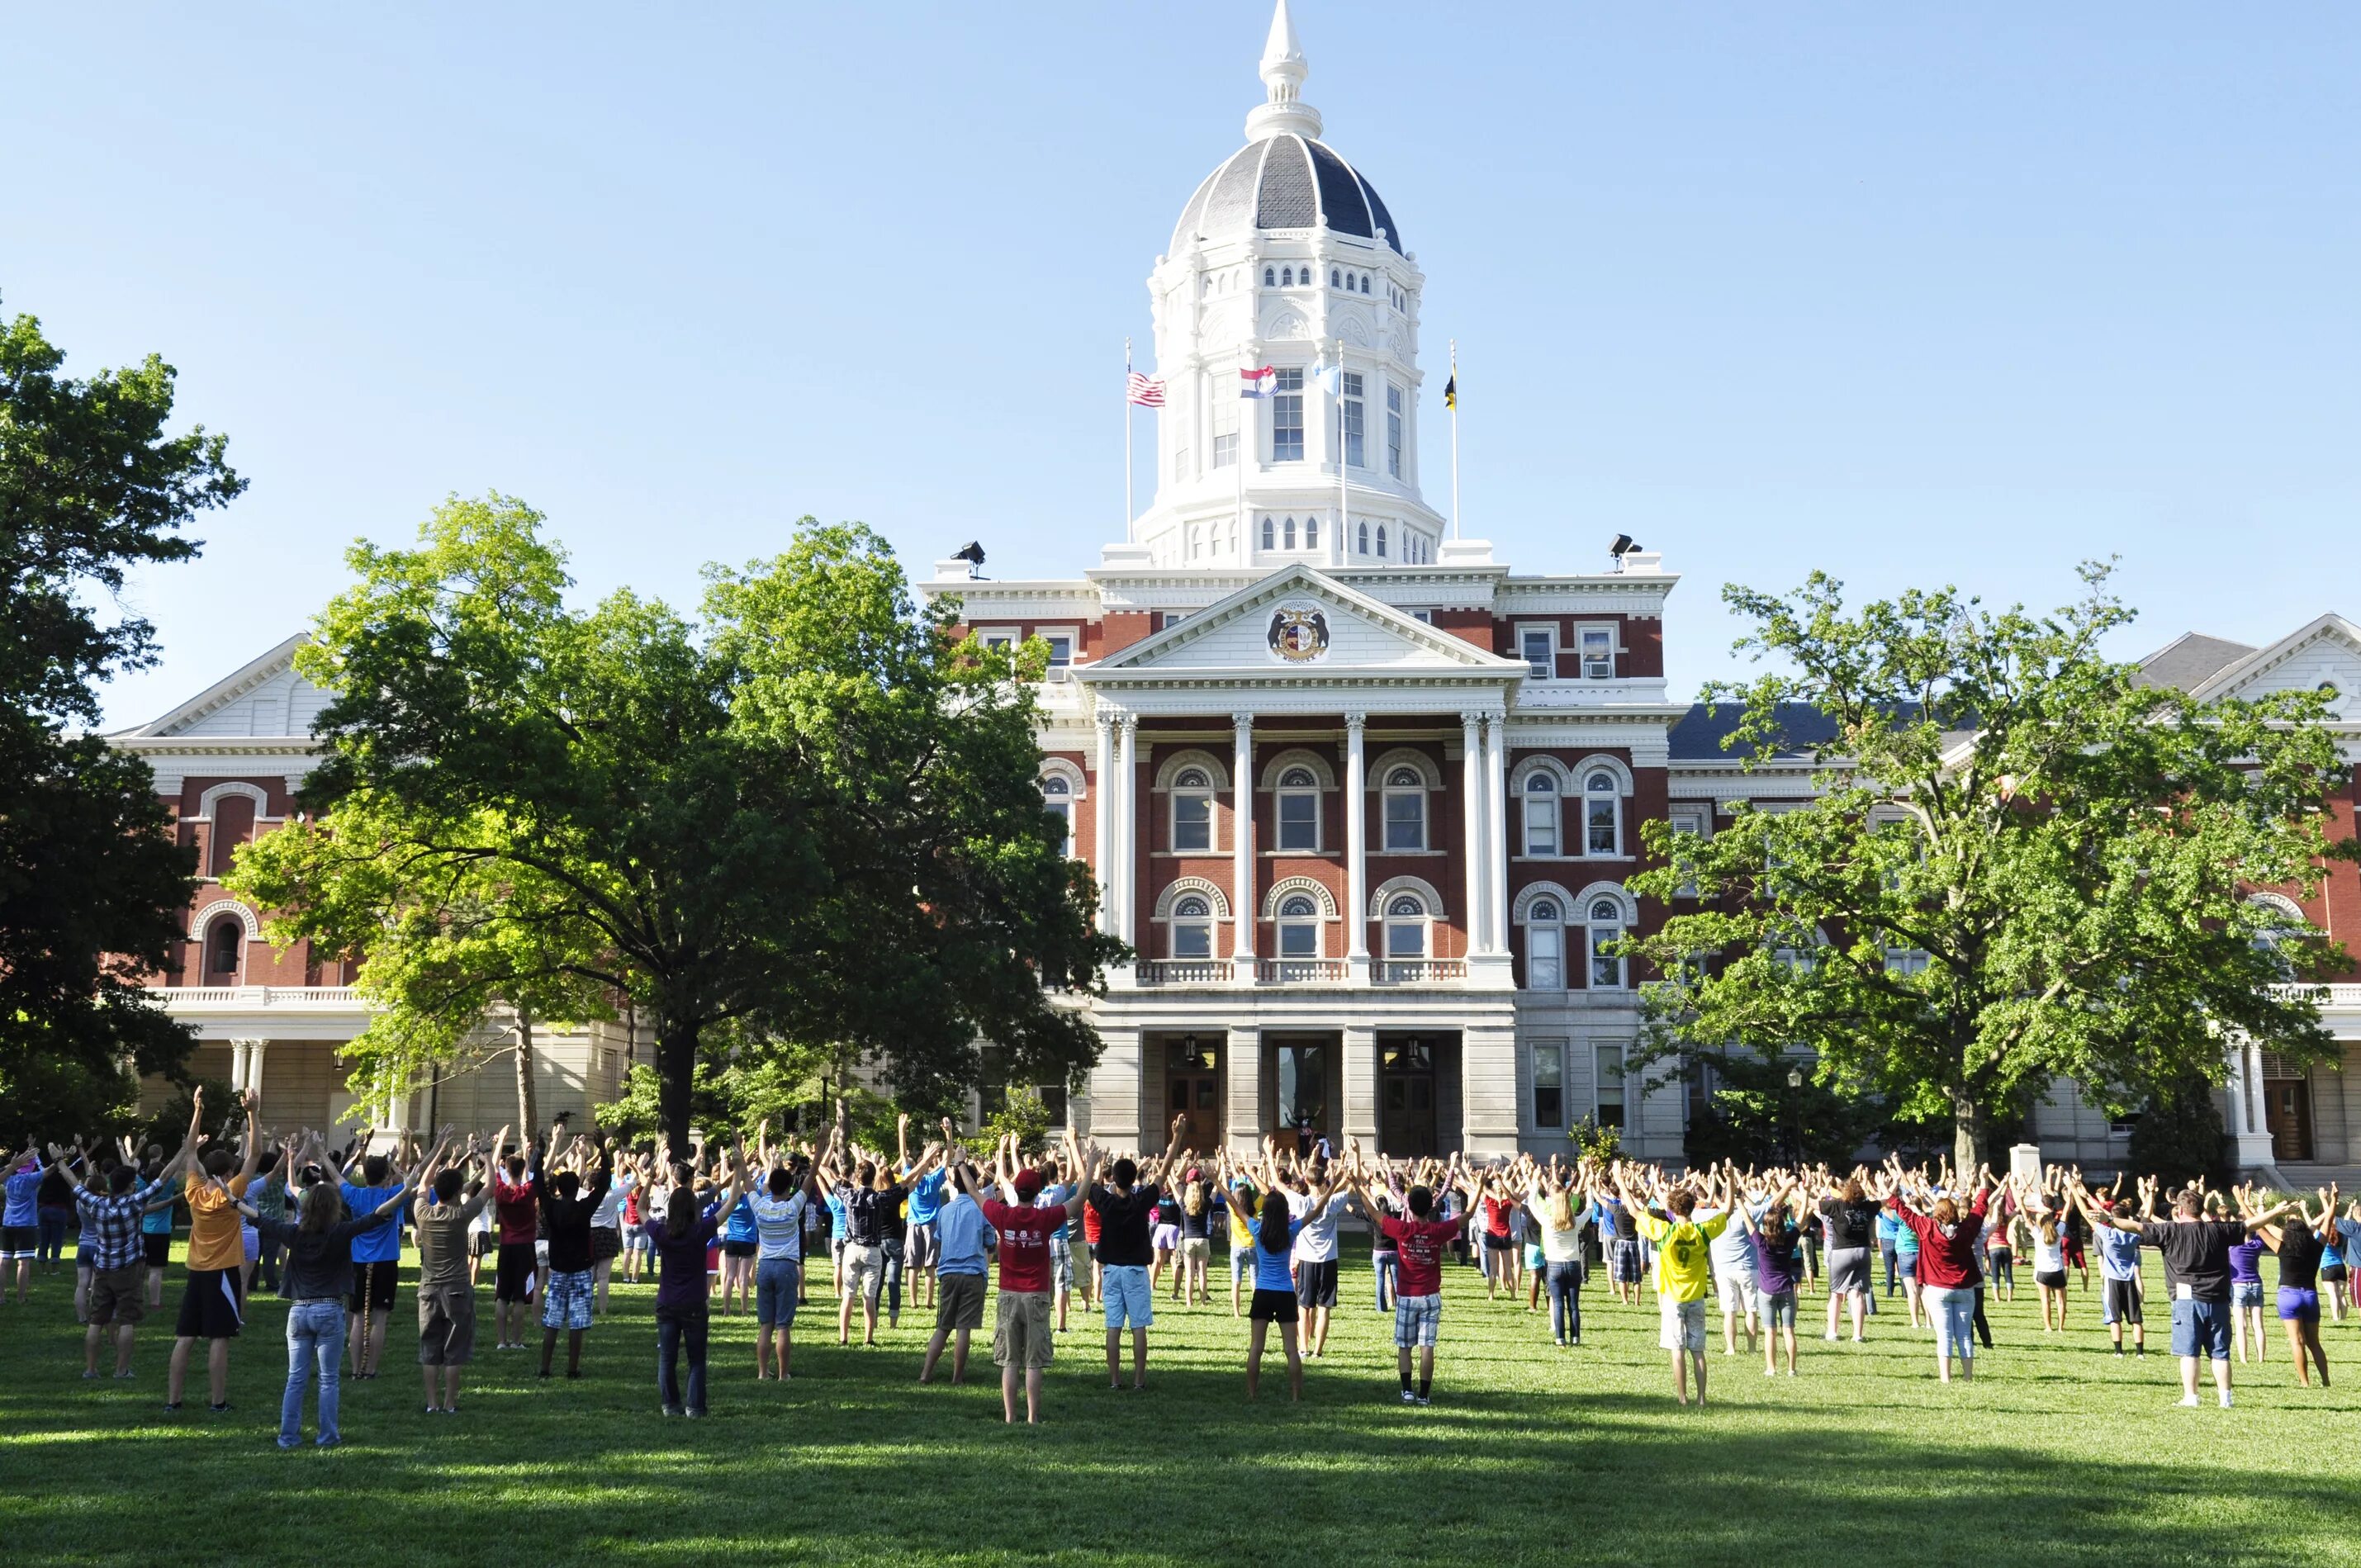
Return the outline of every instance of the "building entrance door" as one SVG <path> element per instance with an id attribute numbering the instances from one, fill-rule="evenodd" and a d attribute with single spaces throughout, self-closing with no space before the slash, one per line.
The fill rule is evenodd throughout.
<path id="1" fill-rule="evenodd" d="M 1433 1043 L 1413 1036 L 1380 1043 L 1380 1071 L 1379 1153 L 1390 1157 L 1431 1157 L 1437 1152 L 1436 1074 Z"/>
<path id="2" fill-rule="evenodd" d="M 1222 1133 L 1223 1074 L 1220 1046 L 1190 1034 L 1169 1041 L 1166 1049 L 1167 1088 L 1165 1121 L 1168 1133 L 1175 1117 L 1185 1118 L 1173 1146 L 1209 1154 L 1221 1148 Z"/>
<path id="3" fill-rule="evenodd" d="M 2308 1081 L 2301 1078 L 2271 1078 L 2264 1080 L 2264 1098 L 2267 1126 L 2271 1137 L 2274 1160 L 2307 1162 L 2314 1158 L 2312 1116 Z"/>

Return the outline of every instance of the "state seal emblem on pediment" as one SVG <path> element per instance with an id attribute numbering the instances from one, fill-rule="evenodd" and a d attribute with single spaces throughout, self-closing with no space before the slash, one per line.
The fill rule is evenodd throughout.
<path id="1" fill-rule="evenodd" d="M 1292 663 L 1309 663 L 1323 656 L 1330 646 L 1330 630 L 1324 611 L 1318 604 L 1284 604 L 1273 609 L 1267 634 L 1268 648 L 1280 660 Z"/>

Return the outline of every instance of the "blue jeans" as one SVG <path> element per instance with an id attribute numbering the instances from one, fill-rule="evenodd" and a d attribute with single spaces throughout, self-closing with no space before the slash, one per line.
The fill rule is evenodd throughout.
<path id="1" fill-rule="evenodd" d="M 1884 1267 L 1884 1293 L 1889 1297 L 1894 1295 L 1899 1288 L 1897 1277 L 1897 1247 L 1890 1241 L 1880 1242 L 1880 1251 Z"/>
<path id="2" fill-rule="evenodd" d="M 1579 1298 L 1583 1269 L 1579 1260 L 1548 1262 L 1545 1266 L 1544 1282 L 1550 1303 L 1553 1339 L 1562 1343 L 1569 1339 L 1580 1339 L 1581 1319 Z"/>
<path id="3" fill-rule="evenodd" d="M 1375 1252 L 1373 1255 L 1376 1279 L 1375 1310 L 1382 1313 L 1391 1310 L 1390 1298 L 1396 1293 L 1398 1268 L 1398 1254 L 1394 1252 Z"/>
<path id="4" fill-rule="evenodd" d="M 73 1211 L 44 1208 L 38 1211 L 38 1231 L 37 1259 L 53 1266 L 61 1260 L 66 1234 L 74 1217 Z"/>
<path id="5" fill-rule="evenodd" d="M 884 1285 L 889 1317 L 897 1319 L 901 1308 L 902 1284 L 905 1268 L 905 1240 L 889 1237 L 882 1243 Z"/>
<path id="6" fill-rule="evenodd" d="M 289 1353 L 289 1373 L 282 1401 L 279 1445 L 287 1449 L 301 1442 L 302 1399 L 306 1384 L 316 1374 L 318 1387 L 318 1443 L 324 1446 L 339 1442 L 338 1416 L 341 1364 L 345 1350 L 346 1316 L 341 1301 L 307 1300 L 292 1304 L 287 1317 L 286 1335 Z"/>
<path id="7" fill-rule="evenodd" d="M 701 1416 L 706 1413 L 708 1312 L 702 1306 L 688 1311 L 660 1310 L 656 1315 L 660 1398 L 665 1409 L 681 1409 L 684 1406 L 678 1374 L 678 1361 L 685 1349 L 688 1365 L 686 1409 Z"/>
<path id="8" fill-rule="evenodd" d="M 798 1306 L 800 1288 L 800 1260 L 785 1256 L 758 1260 L 755 1281 L 757 1323 L 763 1327 L 792 1326 Z"/>

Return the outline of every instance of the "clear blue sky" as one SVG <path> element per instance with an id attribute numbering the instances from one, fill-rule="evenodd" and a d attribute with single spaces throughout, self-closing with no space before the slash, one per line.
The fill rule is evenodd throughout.
<path id="1" fill-rule="evenodd" d="M 974 536 L 999 576 L 1072 574 L 1119 525 L 1121 342 L 1149 335 L 1143 280 L 1194 183 L 1238 144 L 1269 9 L 1264 0 L 1195 4 L 657 7 L 24 6 L 10 18 L 9 193 L 0 204 L 0 310 L 34 312 L 84 367 L 158 350 L 180 368 L 182 411 L 229 435 L 250 495 L 203 522 L 203 559 L 142 578 L 136 601 L 163 630 L 168 663 L 110 694 L 111 722 L 144 720 L 295 629 L 342 580 L 346 541 L 401 541 L 441 495 L 501 488 L 548 510 L 588 593 L 623 583 L 690 602 L 700 562 L 769 554 L 803 513 L 877 525 L 915 569 Z M 2143 621 L 2118 652 L 2134 655 L 2191 627 L 2256 641 L 2361 598 L 2361 6 L 2343 4 L 1446 5 L 1299 0 L 1311 103 L 1387 198 L 1426 273 L 1427 474 L 1446 472 L 1437 410 L 1444 339 L 1461 341 L 1468 528 L 1525 570 L 1588 567 L 1623 530 L 1686 573 L 1668 629 L 1677 690 L 1731 667 L 1719 585 L 1787 586 L 1826 565 L 1862 593 L 1952 580 L 1996 600 L 2062 601 L 2077 557 L 2116 552 Z"/>

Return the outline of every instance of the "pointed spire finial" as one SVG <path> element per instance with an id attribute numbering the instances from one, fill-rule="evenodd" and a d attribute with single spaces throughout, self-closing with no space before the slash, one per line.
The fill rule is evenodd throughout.
<path id="1" fill-rule="evenodd" d="M 1258 70 L 1267 89 L 1267 101 L 1249 114 L 1246 129 L 1249 141 L 1290 132 L 1312 137 L 1321 135 L 1321 115 L 1301 101 L 1301 87 L 1308 74 L 1308 67 L 1293 24 L 1288 0 L 1278 0 Z"/>

